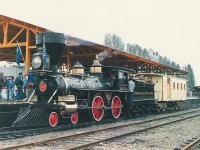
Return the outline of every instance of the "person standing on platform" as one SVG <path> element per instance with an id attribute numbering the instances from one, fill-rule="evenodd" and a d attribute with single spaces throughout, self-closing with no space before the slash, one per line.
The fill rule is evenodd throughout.
<path id="1" fill-rule="evenodd" d="M 134 93 L 135 83 L 132 78 L 133 77 L 130 77 L 128 83 L 128 89 L 129 91 L 128 96 L 129 102 L 133 108 L 134 105 L 134 96 L 133 98 Z"/>
<path id="2" fill-rule="evenodd" d="M 17 88 L 16 102 L 17 101 L 19 100 L 22 99 L 23 92 L 22 88 L 23 84 L 22 73 L 21 71 L 19 74 L 19 76 L 17 76 L 15 80 L 15 84 Z"/>
<path id="3" fill-rule="evenodd" d="M 0 99 L 2 99 L 2 92 L 1 94 L 2 90 L 2 89 L 4 85 L 4 82 L 3 75 L 4 77 L 3 72 L 0 72 Z"/>
<path id="4" fill-rule="evenodd" d="M 10 96 L 11 100 L 14 100 L 15 99 L 14 88 L 15 86 L 14 81 L 14 77 L 11 77 L 10 84 Z"/>
<path id="5" fill-rule="evenodd" d="M 10 88 L 11 78 L 9 77 L 6 78 L 6 82 L 7 96 L 7 100 L 9 100 L 10 94 Z"/>
<path id="6" fill-rule="evenodd" d="M 28 93 L 27 91 L 27 97 L 31 97 L 29 96 L 33 93 L 34 89 L 35 76 L 31 73 L 29 73 L 28 76 L 28 82 L 27 89 Z"/>
<path id="7" fill-rule="evenodd" d="M 22 85 L 23 93 L 23 98 L 21 99 L 26 99 L 26 88 L 28 84 L 28 81 L 25 74 L 22 75 L 23 81 L 23 87 Z"/>

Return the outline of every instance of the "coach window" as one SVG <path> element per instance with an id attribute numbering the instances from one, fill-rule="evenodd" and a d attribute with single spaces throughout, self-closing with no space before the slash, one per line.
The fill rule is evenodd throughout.
<path id="1" fill-rule="evenodd" d="M 177 83 L 177 91 L 179 88 L 179 83 Z"/>
<path id="2" fill-rule="evenodd" d="M 181 84 L 181 91 L 182 89 L 182 82 Z"/>
<path id="3" fill-rule="evenodd" d="M 173 88 L 175 91 L 175 82 L 173 82 Z"/>
<path id="4" fill-rule="evenodd" d="M 185 89 L 185 83 L 184 85 L 184 91 Z"/>

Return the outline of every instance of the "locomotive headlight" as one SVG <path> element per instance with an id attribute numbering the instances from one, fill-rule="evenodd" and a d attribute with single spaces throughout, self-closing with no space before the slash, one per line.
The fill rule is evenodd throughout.
<path id="1" fill-rule="evenodd" d="M 32 63 L 32 67 L 35 69 L 39 69 L 37 68 L 41 67 L 42 61 L 40 57 L 38 56 L 34 58 L 33 57 Z"/>

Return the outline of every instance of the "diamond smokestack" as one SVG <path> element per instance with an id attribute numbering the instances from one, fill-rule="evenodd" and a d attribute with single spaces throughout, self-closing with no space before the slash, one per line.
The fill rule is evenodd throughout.
<path id="1" fill-rule="evenodd" d="M 36 37 L 36 42 L 37 48 L 42 47 L 43 45 L 43 36 L 45 40 L 45 45 L 47 53 L 50 57 L 50 70 L 54 72 L 57 72 L 58 66 L 58 64 L 61 58 L 62 53 L 65 48 L 66 47 L 64 34 L 60 33 L 51 32 L 47 32 L 45 33 L 37 34 Z"/>

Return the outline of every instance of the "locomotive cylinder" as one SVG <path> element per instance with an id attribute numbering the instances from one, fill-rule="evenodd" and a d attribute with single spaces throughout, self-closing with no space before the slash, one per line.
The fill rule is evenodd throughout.
<path id="1" fill-rule="evenodd" d="M 74 104 L 67 104 L 63 102 L 59 102 L 58 104 L 61 108 L 61 112 L 64 112 L 64 114 L 68 113 L 72 113 L 70 114 L 77 112 L 77 109 L 78 107 L 76 103 Z"/>

